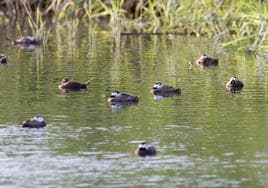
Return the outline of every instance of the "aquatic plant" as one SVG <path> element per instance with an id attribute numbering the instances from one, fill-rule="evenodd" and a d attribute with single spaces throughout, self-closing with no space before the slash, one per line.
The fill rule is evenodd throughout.
<path id="1" fill-rule="evenodd" d="M 19 1 L 11 0 L 9 1 L 1 1 L 0 6 L 0 11 L 2 11 L 4 16 L 11 20 L 15 20 L 18 26 L 21 26 L 24 18 L 27 17 L 28 24 L 32 31 L 46 39 L 49 27 L 47 23 L 53 23 L 52 26 L 57 25 L 62 25 L 72 32 L 73 37 L 80 22 L 86 24 L 96 22 L 110 30 L 117 44 L 119 44 L 121 34 L 182 34 L 211 37 L 214 38 L 219 49 L 227 49 L 231 47 L 236 47 L 236 49 L 251 52 L 267 51 L 267 34 L 268 4 L 267 0 L 252 1 L 248 0 L 234 1 L 236 0 L 179 0 L 88 0 L 81 1 L 65 0 L 55 0 L 41 1 L 25 0 Z"/>
<path id="2" fill-rule="evenodd" d="M 31 34 L 38 38 L 39 40 L 43 41 L 43 44 L 45 44 L 48 38 L 48 34 L 50 30 L 50 28 L 46 28 L 46 19 L 45 21 L 41 14 L 40 7 L 37 7 L 36 11 L 34 13 L 32 10 L 26 0 L 21 1 L 21 2 L 27 15 L 27 19 L 29 26 L 31 30 Z M 17 24 L 17 27 L 20 28 L 20 26 L 21 25 Z"/>

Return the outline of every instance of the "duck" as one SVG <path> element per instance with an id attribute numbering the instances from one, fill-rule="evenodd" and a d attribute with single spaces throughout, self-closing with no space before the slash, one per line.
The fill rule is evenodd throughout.
<path id="1" fill-rule="evenodd" d="M 110 103 L 135 103 L 139 101 L 139 98 L 137 96 L 133 96 L 129 94 L 122 93 L 118 91 L 116 91 L 112 93 L 111 94 L 107 101 Z"/>
<path id="2" fill-rule="evenodd" d="M 136 156 L 142 157 L 151 156 L 155 156 L 157 152 L 155 148 L 155 147 L 149 145 L 145 142 L 142 142 L 142 143 L 138 145 L 138 147 L 135 151 Z"/>
<path id="3" fill-rule="evenodd" d="M 217 66 L 218 64 L 218 59 L 216 59 L 209 57 L 205 54 L 204 54 L 197 60 L 196 61 L 196 65 L 200 66 L 201 67 Z"/>
<path id="4" fill-rule="evenodd" d="M 244 85 L 239 79 L 238 80 L 236 76 L 232 76 L 234 77 L 231 77 L 229 81 L 227 82 L 225 86 L 226 86 L 227 89 L 233 92 L 240 91 L 244 86 Z"/>
<path id="5" fill-rule="evenodd" d="M 87 85 L 93 81 L 95 79 L 93 78 L 84 83 L 81 83 L 69 80 L 69 78 L 63 78 L 59 86 L 58 87 L 59 89 L 68 90 L 79 91 L 81 89 L 87 89 Z"/>
<path id="6" fill-rule="evenodd" d="M 181 89 L 179 88 L 175 88 L 172 86 L 164 85 L 160 82 L 156 82 L 153 86 L 152 91 L 151 89 L 151 93 L 154 95 L 167 96 L 173 96 L 175 94 L 181 94 Z"/>
<path id="7" fill-rule="evenodd" d="M 24 46 L 31 45 L 36 45 L 40 44 L 41 41 L 35 37 L 33 36 L 25 36 L 27 37 L 22 37 L 14 41 L 13 41 L 15 45 L 26 45 Z"/>
<path id="8" fill-rule="evenodd" d="M 24 121 L 21 126 L 24 128 L 42 128 L 46 126 L 46 124 L 44 118 L 41 116 L 35 116 L 32 118 Z"/>
<path id="9" fill-rule="evenodd" d="M 0 63 L 2 64 L 6 64 L 7 62 L 7 56 L 3 53 L 1 54 L 0 55 Z"/>

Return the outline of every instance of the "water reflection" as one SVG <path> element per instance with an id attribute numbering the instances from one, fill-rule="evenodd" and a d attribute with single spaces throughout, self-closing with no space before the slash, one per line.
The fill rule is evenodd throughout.
<path id="1" fill-rule="evenodd" d="M 217 55 L 220 63 L 217 68 L 205 69 L 188 69 L 187 62 L 205 51 L 214 56 L 215 52 L 212 45 L 206 39 L 176 36 L 170 41 L 167 36 L 122 36 L 120 46 L 116 46 L 108 33 L 91 33 L 81 30 L 77 38 L 72 42 L 62 29 L 48 44 L 47 48 L 37 48 L 33 51 L 23 50 L 16 48 L 5 48 L 4 44 L 0 44 L 1 51 L 6 51 L 9 57 L 9 65 L 1 68 L 0 85 L 1 89 L 0 118 L 0 159 L 0 180 L 2 186 L 30 187 L 34 185 L 38 187 L 61 187 L 65 186 L 98 187 L 142 187 L 146 186 L 159 187 L 245 187 L 249 185 L 253 187 L 267 187 L 266 179 L 268 172 L 267 162 L 268 156 L 268 147 L 264 144 L 268 138 L 267 115 L 267 100 L 268 96 L 265 73 L 268 66 L 262 60 L 231 53 L 226 56 Z M 67 75 L 80 80 L 87 80 L 89 76 L 97 78 L 87 90 L 62 95 L 57 87 L 58 81 Z M 160 80 L 174 86 L 180 86 L 183 90 L 183 95 L 169 97 L 157 103 L 149 91 L 154 80 Z M 140 99 L 138 104 L 121 103 L 107 104 L 107 93 L 114 88 L 136 94 Z M 43 114 L 48 124 L 47 128 L 36 130 L 19 128 L 16 123 L 36 114 Z M 134 153 L 138 143 L 144 140 L 155 146 L 158 152 L 158 156 L 143 159 L 137 158 Z M 231 95 L 226 91 L 225 82 L 232 75 L 238 75 L 247 87 L 238 95 Z M 153 96 L 161 99 L 166 96 Z"/>
<path id="2" fill-rule="evenodd" d="M 163 99 L 168 98 L 174 97 L 182 94 L 174 93 L 165 93 L 167 94 L 157 95 L 153 95 L 154 100 L 159 101 Z"/>
<path id="3" fill-rule="evenodd" d="M 136 105 L 139 103 L 137 102 L 112 102 L 114 103 L 110 103 L 110 108 L 111 106 L 112 111 L 117 112 L 121 111 L 124 107 L 125 108 Z"/>

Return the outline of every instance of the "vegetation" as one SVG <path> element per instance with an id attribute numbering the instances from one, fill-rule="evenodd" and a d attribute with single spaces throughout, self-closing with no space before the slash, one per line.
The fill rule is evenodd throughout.
<path id="1" fill-rule="evenodd" d="M 268 29 L 268 4 L 267 0 L 261 0 L 257 1 L 245 0 L 238 1 L 234 0 L 76 0 L 45 0 L 41 1 L 33 0 L 0 0 L 0 12 L 2 24 L 12 24 L 16 25 L 22 35 L 24 29 L 30 29 L 32 33 L 46 40 L 48 36 L 49 29 L 59 25 L 64 27 L 71 28 L 74 33 L 79 23 L 88 24 L 94 21 L 105 27 L 110 26 L 104 29 L 110 30 L 115 39 L 120 41 L 121 34 L 180 34 L 200 36 L 213 37 L 217 43 L 217 47 L 226 49 L 235 47 L 239 50 L 245 50 L 248 52 L 268 52 L 268 45 L 267 41 Z"/>

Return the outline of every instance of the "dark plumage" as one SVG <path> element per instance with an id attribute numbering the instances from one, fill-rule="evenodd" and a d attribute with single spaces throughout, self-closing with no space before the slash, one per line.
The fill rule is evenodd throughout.
<path id="1" fill-rule="evenodd" d="M 135 150 L 135 154 L 140 157 L 152 156 L 156 155 L 157 151 L 156 153 L 156 150 L 153 146 L 149 146 L 146 142 L 142 142 L 144 143 L 139 144 L 138 148 Z"/>
<path id="2" fill-rule="evenodd" d="M 86 89 L 88 84 L 92 81 L 93 81 L 94 78 L 93 78 L 88 81 L 84 83 L 82 83 L 71 81 L 67 78 L 64 78 L 61 82 L 61 84 L 57 87 L 60 89 L 70 90 L 77 91 L 81 89 Z"/>
<path id="3" fill-rule="evenodd" d="M 201 67 L 217 66 L 218 64 L 218 59 L 211 58 L 209 57 L 205 54 L 203 54 L 197 61 L 196 59 L 196 64 Z"/>
<path id="4" fill-rule="evenodd" d="M 26 45 L 24 46 L 31 45 L 36 45 L 40 44 L 40 40 L 39 40 L 36 38 L 32 36 L 25 36 L 27 37 L 23 37 L 14 41 L 14 44 L 17 45 L 17 44 L 20 45 Z"/>
<path id="5" fill-rule="evenodd" d="M 168 96 L 173 96 L 175 94 L 179 94 L 181 93 L 181 89 L 179 88 L 175 88 L 171 86 L 166 85 L 162 85 L 162 83 L 158 82 L 157 81 L 154 85 L 152 91 L 151 89 L 151 93 L 155 95 Z"/>
<path id="6" fill-rule="evenodd" d="M 230 79 L 226 84 L 226 88 L 231 91 L 233 92 L 240 91 L 244 86 L 244 85 L 241 81 L 236 78 L 238 77 L 231 77 Z"/>
<path id="7" fill-rule="evenodd" d="M 116 91 L 116 92 L 111 93 L 110 97 L 108 98 L 108 102 L 112 103 L 121 102 L 121 103 L 124 102 L 138 102 L 138 100 L 139 100 L 137 96 L 134 96 L 127 94 Z"/>
<path id="8" fill-rule="evenodd" d="M 39 116 L 36 116 L 31 119 L 30 120 L 26 120 L 22 123 L 22 127 L 27 128 L 42 128 L 46 126 L 46 124 L 43 117 Z"/>
<path id="9" fill-rule="evenodd" d="M 2 53 L 1 55 L 0 53 L 0 63 L 4 64 L 7 63 L 7 56 L 6 55 Z"/>

